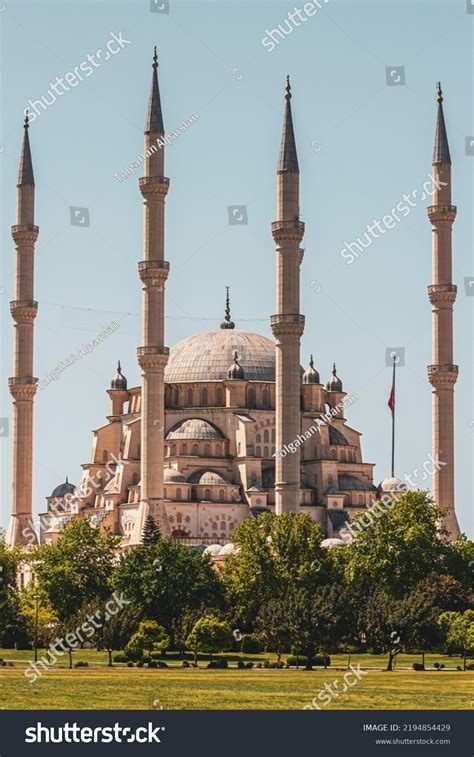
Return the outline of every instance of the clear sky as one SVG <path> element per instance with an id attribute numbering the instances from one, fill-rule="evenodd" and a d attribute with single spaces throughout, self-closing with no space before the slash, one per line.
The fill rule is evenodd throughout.
<path id="1" fill-rule="evenodd" d="M 283 111 L 285 76 L 292 76 L 294 121 L 301 174 L 301 215 L 306 224 L 300 294 L 307 325 L 302 341 L 302 363 L 306 365 L 311 351 L 323 380 L 329 377 L 333 360 L 346 390 L 360 397 L 348 412 L 348 422 L 361 432 L 364 461 L 376 463 L 376 483 L 390 473 L 390 413 L 386 405 L 392 377 L 384 359 L 388 347 L 405 347 L 405 365 L 398 370 L 396 474 L 420 472 L 414 481 L 426 488 L 421 472 L 431 450 L 431 391 L 425 367 L 431 362 L 431 314 L 426 287 L 431 281 L 431 232 L 425 209 L 431 199 L 422 200 L 350 265 L 340 256 L 344 244 L 361 236 L 374 218 L 379 220 L 415 189 L 420 193 L 430 171 L 436 113 L 435 82 L 442 79 L 453 168 L 453 202 L 459 207 L 454 229 L 453 277 L 459 288 L 455 311 L 455 361 L 461 367 L 455 394 L 456 496 L 460 527 L 472 535 L 474 409 L 473 404 L 473 298 L 466 295 L 464 277 L 474 277 L 472 226 L 474 156 L 466 155 L 466 137 L 473 135 L 473 16 L 464 0 L 437 2 L 326 2 L 272 49 L 261 40 L 286 19 L 293 2 L 169 2 L 168 12 L 151 12 L 149 2 L 5 2 L 0 4 L 2 31 L 1 242 L 3 263 L 0 280 L 2 351 L 1 416 L 10 420 L 10 434 L 0 437 L 2 467 L 0 525 L 7 526 L 11 496 L 11 402 L 6 379 L 12 372 L 12 325 L 8 302 L 14 298 L 14 248 L 9 229 L 15 218 L 15 184 L 25 106 L 45 95 L 53 82 L 102 49 L 97 66 L 60 96 L 30 126 L 36 185 L 36 222 L 41 228 L 36 250 L 35 298 L 40 302 L 35 328 L 35 375 L 42 378 L 115 319 L 121 324 L 93 354 L 83 357 L 37 394 L 35 402 L 34 510 L 44 511 L 46 495 L 68 475 L 73 484 L 80 482 L 81 464 L 89 460 L 93 429 L 103 425 L 109 407 L 106 392 L 119 357 L 130 386 L 138 384 L 140 286 L 136 263 L 142 259 L 142 202 L 136 181 L 142 171 L 120 183 L 112 176 L 131 164 L 142 148 L 153 44 L 158 46 L 165 127 L 169 133 L 195 112 L 199 118 L 166 149 L 166 173 L 171 182 L 166 215 L 166 258 L 172 263 L 166 298 L 168 344 L 218 325 L 223 316 L 225 285 L 231 285 L 232 315 L 238 327 L 271 335 L 268 316 L 274 312 L 274 246 L 269 227 L 275 216 L 276 166 Z M 90 226 L 70 225 L 70 206 L 89 208 Z M 228 225 L 230 205 L 246 205 L 248 224 Z M 129 42 L 105 61 L 106 45 L 113 32 Z"/>

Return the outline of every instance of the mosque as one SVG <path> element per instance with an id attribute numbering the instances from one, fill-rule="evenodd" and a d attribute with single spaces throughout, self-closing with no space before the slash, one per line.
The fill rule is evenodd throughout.
<path id="1" fill-rule="evenodd" d="M 82 479 L 77 487 L 65 480 L 47 498 L 47 511 L 41 516 L 40 543 L 54 543 L 65 523 L 87 517 L 93 525 L 121 536 L 123 549 L 140 543 L 145 522 L 151 515 L 163 535 L 190 546 L 218 545 L 229 552 L 233 530 L 246 518 L 265 512 L 306 512 L 319 524 L 326 539 L 336 538 L 354 514 L 368 507 L 381 491 L 392 491 L 398 479 L 386 479 L 378 488 L 373 484 L 373 463 L 363 462 L 359 432 L 348 424 L 344 413 L 354 399 L 346 395 L 335 365 L 324 383 L 311 355 L 307 369 L 301 367 L 300 342 L 306 320 L 300 312 L 300 271 L 304 230 L 299 208 L 299 168 L 292 116 L 291 87 L 287 79 L 283 128 L 277 168 L 277 218 L 271 228 L 276 250 L 276 312 L 270 319 L 274 340 L 238 329 L 232 320 L 228 290 L 223 320 L 214 330 L 188 337 L 169 349 L 164 342 L 165 286 L 170 270 L 164 247 L 165 202 L 170 180 L 164 176 L 164 122 L 157 74 L 158 62 L 155 47 L 151 88 L 145 125 L 144 176 L 138 182 L 144 205 L 144 255 L 137 267 L 142 288 L 142 343 L 136 351 L 141 371 L 141 386 L 129 387 L 120 363 L 110 385 L 106 423 L 94 430 L 91 459 L 82 466 Z M 17 224 L 11 228 L 16 247 L 16 300 L 10 304 L 15 325 L 14 376 L 8 381 L 13 400 L 13 502 L 7 538 L 10 545 L 26 544 L 25 533 L 32 521 L 32 485 L 33 411 L 37 380 L 33 375 L 33 333 L 38 304 L 34 299 L 34 251 L 39 228 L 34 223 L 35 184 L 26 116 L 17 187 Z M 428 290 L 433 312 L 433 364 L 427 368 L 433 394 L 433 452 L 447 464 L 434 474 L 434 500 L 449 511 L 445 523 L 454 539 L 459 533 L 454 507 L 453 389 L 458 373 L 452 357 L 452 310 L 457 288 L 451 282 L 451 229 L 456 210 L 451 204 L 451 165 L 440 89 L 432 172 L 442 180 L 428 211 L 433 230 L 433 283 Z"/>

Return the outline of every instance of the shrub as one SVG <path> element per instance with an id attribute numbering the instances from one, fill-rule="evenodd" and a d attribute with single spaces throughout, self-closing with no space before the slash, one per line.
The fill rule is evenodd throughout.
<path id="1" fill-rule="evenodd" d="M 457 671 L 462 671 L 461 665 L 460 667 L 459 664 L 456 668 Z"/>
<path id="2" fill-rule="evenodd" d="M 189 668 L 190 666 L 190 665 L 189 661 L 185 659 L 185 660 L 182 661 L 182 667 L 185 668 Z"/>
<path id="3" fill-rule="evenodd" d="M 262 669 L 262 664 L 263 663 L 259 662 L 256 664 L 256 668 Z"/>
<path id="4" fill-rule="evenodd" d="M 315 655 L 313 659 L 313 663 L 314 665 L 324 667 L 326 662 L 326 667 L 329 667 L 331 663 L 331 660 L 329 655 L 324 655 L 321 653 L 316 655 Z"/>
<path id="5" fill-rule="evenodd" d="M 270 668 L 270 662 L 268 660 L 264 660 L 263 664 L 263 668 L 267 669 Z"/>
<path id="6" fill-rule="evenodd" d="M 143 660 L 139 660 L 136 664 L 137 667 L 139 668 L 143 668 L 144 666 L 144 662 Z"/>
<path id="7" fill-rule="evenodd" d="M 130 662 L 127 662 L 127 667 L 132 668 L 134 667 L 134 663 L 132 661 L 128 661 Z"/>
<path id="8" fill-rule="evenodd" d="M 228 663 L 226 659 L 222 658 L 217 658 L 219 659 L 212 660 L 208 663 L 207 668 L 214 669 L 224 669 L 228 668 Z"/>
<path id="9" fill-rule="evenodd" d="M 245 665 L 246 668 L 248 669 L 252 669 L 254 667 L 254 663 L 252 661 L 248 661 Z"/>
<path id="10" fill-rule="evenodd" d="M 157 661 L 153 660 L 150 660 L 147 665 L 148 668 L 157 668 L 158 666 Z"/>
<path id="11" fill-rule="evenodd" d="M 156 661 L 156 666 L 159 668 L 168 668 L 168 664 L 164 661 L 158 660 L 160 661 Z"/>
<path id="12" fill-rule="evenodd" d="M 417 662 L 413 663 L 412 668 L 415 671 L 423 671 L 425 670 L 424 666 L 420 663 L 415 663 Z"/>
<path id="13" fill-rule="evenodd" d="M 127 645 L 124 650 L 124 653 L 126 657 L 127 661 L 133 661 L 135 662 L 143 658 L 143 651 L 131 645 Z"/>
<path id="14" fill-rule="evenodd" d="M 253 634 L 248 634 L 243 637 L 241 644 L 241 652 L 245 654 L 257 654 L 263 651 L 261 644 L 257 636 Z"/>
<path id="15" fill-rule="evenodd" d="M 297 658 L 292 656 L 292 657 L 287 658 L 287 663 L 290 667 L 292 666 L 296 666 L 298 660 L 298 666 L 305 666 L 307 663 L 307 659 L 309 659 L 305 656 L 300 656 Z"/>
<path id="16" fill-rule="evenodd" d="M 118 653 L 113 656 L 113 662 L 124 663 L 129 661 L 128 655 L 123 652 L 119 652 L 121 653 Z"/>
<path id="17" fill-rule="evenodd" d="M 240 669 L 244 669 L 245 667 L 245 662 L 242 660 L 238 660 L 237 664 L 237 668 Z"/>
<path id="18" fill-rule="evenodd" d="M 466 665 L 466 669 L 470 671 L 473 670 L 474 670 L 474 663 L 469 663 Z"/>
<path id="19" fill-rule="evenodd" d="M 77 668 L 82 668 L 89 667 L 88 662 L 80 661 L 79 661 L 75 663 L 74 667 Z"/>

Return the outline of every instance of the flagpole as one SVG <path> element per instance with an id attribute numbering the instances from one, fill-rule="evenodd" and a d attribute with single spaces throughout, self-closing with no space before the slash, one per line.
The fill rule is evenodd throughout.
<path id="1" fill-rule="evenodd" d="M 392 385 L 393 397 L 392 420 L 392 445 L 391 468 L 391 473 L 392 479 L 395 474 L 394 472 L 395 442 L 395 420 L 396 398 L 395 386 L 396 364 L 396 354 L 393 354 L 393 374 Z"/>

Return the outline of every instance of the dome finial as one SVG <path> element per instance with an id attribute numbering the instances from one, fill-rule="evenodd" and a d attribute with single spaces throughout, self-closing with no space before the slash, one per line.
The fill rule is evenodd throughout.
<path id="1" fill-rule="evenodd" d="M 333 376 L 336 376 L 336 365 L 334 361 L 333 365 L 333 369 L 332 372 Z"/>
<path id="2" fill-rule="evenodd" d="M 29 113 L 28 109 L 26 109 L 25 114 L 24 124 L 24 128 L 27 129 L 29 128 Z"/>
<path id="3" fill-rule="evenodd" d="M 443 101 L 443 97 L 441 85 L 441 82 L 438 82 L 437 85 L 437 101 L 439 105 L 442 105 Z"/>
<path id="4" fill-rule="evenodd" d="M 310 357 L 310 361 L 309 363 L 311 368 L 314 368 L 314 363 L 313 354 L 311 354 Z"/>
<path id="5" fill-rule="evenodd" d="M 225 316 L 224 321 L 221 322 L 220 327 L 222 329 L 234 329 L 236 324 L 231 320 L 230 309 L 230 300 L 229 293 L 230 287 L 226 285 L 226 299 Z"/>
<path id="6" fill-rule="evenodd" d="M 157 48 L 158 47 L 154 46 L 154 51 L 152 68 L 155 70 L 158 68 L 158 63 Z"/>
<path id="7" fill-rule="evenodd" d="M 286 79 L 285 98 L 288 102 L 290 101 L 292 96 L 291 93 L 291 87 L 289 75 L 287 75 Z"/>
<path id="8" fill-rule="evenodd" d="M 65 483 L 68 484 L 69 482 L 68 481 L 68 477 L 66 474 Z"/>

